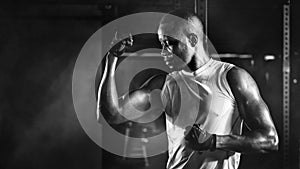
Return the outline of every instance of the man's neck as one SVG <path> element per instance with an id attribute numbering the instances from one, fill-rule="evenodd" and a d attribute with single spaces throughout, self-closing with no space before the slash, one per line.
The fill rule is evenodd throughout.
<path id="1" fill-rule="evenodd" d="M 188 66 L 190 70 L 191 71 L 193 72 L 197 70 L 207 63 L 210 59 L 210 58 L 203 49 L 203 50 L 198 51 L 193 57 L 191 61 L 188 65 Z"/>

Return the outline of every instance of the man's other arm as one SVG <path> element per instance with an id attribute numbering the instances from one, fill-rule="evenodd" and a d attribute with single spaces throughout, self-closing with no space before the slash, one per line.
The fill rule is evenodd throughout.
<path id="1" fill-rule="evenodd" d="M 238 135 L 226 135 L 222 136 L 218 135 L 216 138 L 216 148 L 225 150 L 230 151 L 234 151 L 243 153 L 258 152 L 268 152 L 278 150 L 278 141 L 279 143 L 277 132 L 275 126 L 273 122 L 268 108 L 261 96 L 257 85 L 252 77 L 243 69 L 234 67 L 227 74 L 227 80 L 230 87 L 237 103 L 240 114 L 250 131 L 240 136 Z"/>

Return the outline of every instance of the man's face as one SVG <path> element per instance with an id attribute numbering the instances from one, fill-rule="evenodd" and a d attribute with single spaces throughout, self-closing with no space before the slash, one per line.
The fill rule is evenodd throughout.
<path id="1" fill-rule="evenodd" d="M 160 24 L 158 31 L 158 35 L 159 41 L 160 41 L 162 46 L 162 50 L 161 55 L 163 56 L 167 66 L 168 66 L 172 69 L 178 69 L 178 70 L 182 69 L 190 62 L 193 55 L 193 50 L 192 50 L 188 39 L 186 35 L 183 32 L 181 27 L 173 23 L 169 23 L 167 24 Z"/>

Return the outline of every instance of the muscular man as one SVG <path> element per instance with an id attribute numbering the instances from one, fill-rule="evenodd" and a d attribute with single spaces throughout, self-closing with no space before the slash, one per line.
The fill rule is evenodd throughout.
<path id="1" fill-rule="evenodd" d="M 234 168 L 238 168 L 240 157 L 240 153 L 261 152 L 269 152 L 278 149 L 278 136 L 267 106 L 260 95 L 257 85 L 251 76 L 244 70 L 234 65 L 215 60 L 208 56 L 203 47 L 203 25 L 197 16 L 188 12 L 177 10 L 163 17 L 160 23 L 158 31 L 158 37 L 162 45 L 162 55 L 167 65 L 172 69 L 177 69 L 165 78 L 162 93 L 162 100 L 166 117 L 166 128 L 168 137 L 169 157 L 166 168 L 171 169 L 196 169 L 203 168 L 207 169 L 218 168 L 228 169 Z M 103 78 L 99 91 L 99 109 L 98 114 L 102 111 L 108 111 L 110 115 L 112 123 L 120 123 L 127 120 L 121 114 L 134 118 L 141 116 L 150 107 L 156 105 L 149 105 L 151 97 L 149 88 L 141 88 L 132 92 L 128 95 L 119 99 L 115 86 L 114 72 L 118 58 L 115 54 L 110 54 L 107 59 L 106 68 L 106 74 Z M 148 81 L 150 85 L 145 86 L 157 85 L 161 84 L 162 76 L 152 78 Z M 242 127 L 243 121 L 250 131 L 242 135 Z M 183 19 L 176 19 L 175 15 Z M 137 116 L 135 108 L 139 110 Z"/>

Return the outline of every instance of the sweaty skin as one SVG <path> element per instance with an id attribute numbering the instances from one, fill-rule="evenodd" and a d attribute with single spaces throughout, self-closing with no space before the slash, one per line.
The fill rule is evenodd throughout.
<path id="1" fill-rule="evenodd" d="M 257 86 L 252 77 L 243 69 L 234 67 L 227 74 L 227 80 L 237 102 L 240 114 L 245 123 L 250 130 L 247 134 L 240 135 L 216 135 L 216 148 L 228 151 L 234 151 L 243 153 L 262 152 L 262 153 L 271 151 L 278 150 L 278 136 L 273 122 L 270 115 L 269 109 L 261 97 Z M 165 76 L 161 75 L 151 78 L 141 88 L 130 93 L 122 97 L 118 98 L 115 82 L 115 72 L 117 57 L 111 56 L 107 56 L 109 57 L 106 64 L 106 71 L 102 79 L 99 91 L 98 108 L 97 113 L 105 112 L 109 118 L 109 122 L 115 124 L 120 124 L 129 120 L 125 118 L 120 114 L 126 114 L 133 119 L 135 117 L 140 117 L 144 115 L 143 107 L 146 111 L 150 103 L 150 92 L 154 89 L 161 89 L 163 85 Z M 138 115 L 135 114 L 138 106 L 140 111 Z M 129 105 L 135 105 L 135 107 L 127 106 Z"/>
<path id="2" fill-rule="evenodd" d="M 216 135 L 216 149 L 243 153 L 260 152 L 268 152 L 278 150 L 278 136 L 268 108 L 261 96 L 254 80 L 246 71 L 240 68 L 234 67 L 227 72 L 227 81 L 233 94 L 239 110 L 240 116 L 250 131 L 241 135 Z M 158 105 L 151 105 L 150 102 L 152 96 L 150 94 L 153 89 L 161 89 L 165 80 L 165 76 L 157 76 L 150 79 L 139 89 L 131 92 L 119 98 L 116 88 L 115 73 L 118 57 L 108 54 L 106 60 L 105 69 L 98 92 L 97 113 L 98 118 L 100 113 L 105 115 L 110 123 L 119 124 L 128 121 L 128 119 L 136 119 L 145 115 L 149 107 Z M 170 58 L 175 51 L 177 55 L 181 54 L 183 55 L 181 59 L 189 68 L 189 70 L 196 70 L 206 63 L 210 58 L 205 54 L 202 41 L 199 34 L 190 34 L 189 32 L 185 32 L 185 34 L 180 34 L 179 43 L 169 43 L 173 40 L 166 36 L 166 31 L 170 30 L 167 25 L 167 20 L 160 27 L 158 32 L 159 38 L 163 45 L 163 49 L 166 49 L 166 60 L 168 61 L 167 65 L 171 62 Z M 167 114 L 171 112 L 166 107 L 165 111 Z M 193 31 L 193 29 L 185 29 L 189 31 Z"/>
<path id="3" fill-rule="evenodd" d="M 240 68 L 234 67 L 227 73 L 227 80 L 237 103 L 240 115 L 245 122 L 247 126 L 251 131 L 248 133 L 241 136 L 233 135 L 217 136 L 216 148 L 230 151 L 234 151 L 243 153 L 258 152 L 262 152 L 262 153 L 271 151 L 278 150 L 278 136 L 268 108 L 264 101 L 261 97 L 257 86 L 255 82 L 251 76 L 244 70 Z"/>

